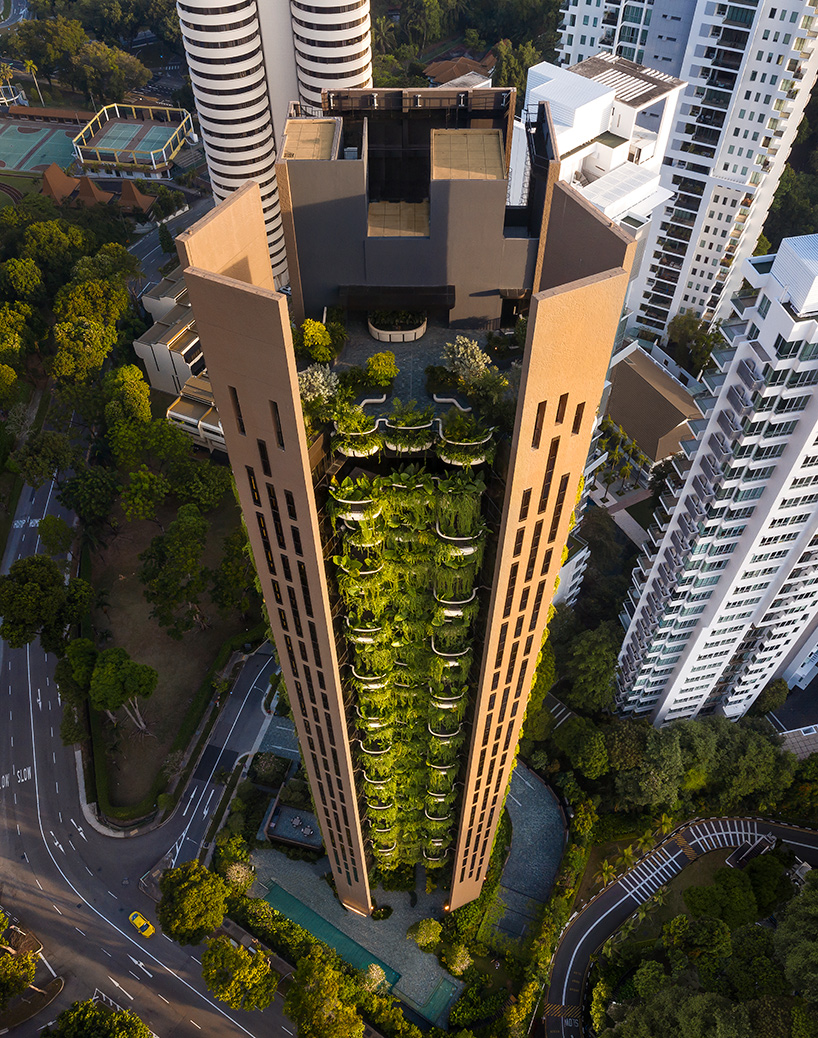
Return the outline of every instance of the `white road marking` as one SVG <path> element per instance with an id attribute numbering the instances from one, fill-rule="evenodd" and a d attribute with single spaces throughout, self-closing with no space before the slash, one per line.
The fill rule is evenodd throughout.
<path id="1" fill-rule="evenodd" d="M 38 956 L 40 959 L 51 973 L 55 979 L 57 975 L 47 960 L 43 955 L 42 952 L 38 952 Z"/>
<path id="2" fill-rule="evenodd" d="M 164 997 L 164 996 L 157 992 L 156 993 L 162 1000 L 166 1002 L 166 1004 L 170 1004 L 169 1000 Z"/>
<path id="3" fill-rule="evenodd" d="M 68 888 L 101 920 L 117 932 L 121 937 L 148 957 L 191 992 L 250 1038 L 257 1038 L 254 1034 L 235 1020 L 217 1004 L 204 995 L 168 966 L 150 952 L 142 950 L 136 940 L 109 919 L 81 894 L 64 873 L 46 840 L 43 825 L 39 792 L 39 776 L 37 768 L 35 751 L 34 758 L 33 775 L 35 786 L 35 799 L 38 826 L 45 849 Z M 33 692 L 30 669 L 30 645 L 26 645 L 26 654 L 29 696 L 29 715 L 32 746 L 36 751 L 36 737 L 33 710 Z M 118 983 L 108 975 L 109 979 L 133 1001 L 133 996 L 124 991 Z"/>
<path id="4" fill-rule="evenodd" d="M 190 1018 L 190 1022 L 196 1027 L 201 1030 L 202 1028 L 196 1022 L 191 1019 Z"/>
<path id="5" fill-rule="evenodd" d="M 133 977 L 139 981 L 140 979 L 138 975 L 134 973 L 130 970 L 128 970 L 129 974 Z"/>
<path id="6" fill-rule="evenodd" d="M 75 926 L 74 928 L 83 936 L 86 937 L 87 935 L 79 928 Z"/>
<path id="7" fill-rule="evenodd" d="M 128 993 L 116 980 L 109 975 L 107 975 L 109 980 L 121 991 L 130 999 L 133 1001 L 133 996 Z"/>
<path id="8" fill-rule="evenodd" d="M 42 890 L 43 890 L 42 886 L 37 878 L 35 876 L 35 881 L 37 884 L 39 889 Z"/>
<path id="9" fill-rule="evenodd" d="M 118 900 L 117 896 L 114 894 L 109 890 L 106 892 L 116 900 Z"/>
<path id="10" fill-rule="evenodd" d="M 62 915 L 63 914 L 57 907 L 57 906 L 52 904 L 52 906 L 58 914 Z"/>

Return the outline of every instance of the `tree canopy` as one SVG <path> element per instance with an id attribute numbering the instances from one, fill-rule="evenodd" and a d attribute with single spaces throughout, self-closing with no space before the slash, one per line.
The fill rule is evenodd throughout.
<path id="1" fill-rule="evenodd" d="M 227 936 L 220 936 L 207 941 L 207 949 L 202 956 L 202 976 L 209 990 L 220 1000 L 237 1010 L 263 1010 L 272 1003 L 278 984 L 278 976 L 271 967 L 268 956 L 261 950 L 251 951 L 234 945 Z"/>
<path id="2" fill-rule="evenodd" d="M 152 1038 L 152 1032 L 135 1014 L 127 1010 L 115 1010 L 91 999 L 83 1002 L 75 1002 L 58 1016 L 56 1023 L 44 1029 L 39 1033 L 56 1038 Z"/>
<path id="3" fill-rule="evenodd" d="M 124 648 L 114 647 L 100 651 L 96 659 L 89 686 L 89 700 L 95 709 L 110 713 L 122 707 L 140 730 L 146 730 L 146 725 L 140 711 L 138 700 L 148 698 L 155 690 L 158 679 L 158 673 L 150 666 L 133 661 Z"/>
<path id="4" fill-rule="evenodd" d="M 157 914 L 163 932 L 181 944 L 199 944 L 222 924 L 225 914 L 228 888 L 222 879 L 194 860 L 165 872 L 160 881 L 161 899 L 157 907 Z"/>
<path id="5" fill-rule="evenodd" d="M 60 655 L 64 649 L 65 631 L 69 624 L 78 622 L 87 610 L 93 597 L 93 590 L 87 582 L 79 578 L 72 578 L 66 582 L 62 570 L 55 561 L 44 555 L 34 555 L 16 560 L 11 566 L 8 575 L 0 576 L 0 635 L 14 648 L 23 647 L 39 636 L 44 650 Z"/>
<path id="6" fill-rule="evenodd" d="M 336 968 L 331 958 L 322 948 L 314 946 L 298 963 L 289 989 L 284 1000 L 284 1012 L 297 1025 L 299 1038 L 362 1038 L 365 1024 L 355 1008 L 354 982 Z"/>

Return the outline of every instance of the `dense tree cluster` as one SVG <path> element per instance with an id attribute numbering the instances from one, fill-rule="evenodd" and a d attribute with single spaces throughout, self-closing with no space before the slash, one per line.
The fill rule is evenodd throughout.
<path id="1" fill-rule="evenodd" d="M 130 1010 L 113 1009 L 99 1002 L 90 999 L 83 1002 L 75 1002 L 58 1016 L 56 1023 L 48 1026 L 39 1033 L 56 1038 L 151 1038 L 153 1032 Z"/>

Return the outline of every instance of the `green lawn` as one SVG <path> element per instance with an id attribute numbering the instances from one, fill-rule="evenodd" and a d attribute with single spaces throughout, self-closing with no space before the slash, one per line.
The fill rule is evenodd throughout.
<path id="1" fill-rule="evenodd" d="M 632 940 L 658 939 L 665 923 L 681 914 L 687 914 L 687 910 L 683 897 L 684 891 L 692 886 L 710 885 L 716 872 L 723 867 L 732 849 L 721 849 L 707 854 L 688 865 L 668 885 L 668 894 L 666 903 L 648 916 L 632 936 Z"/>
<path id="2" fill-rule="evenodd" d="M 653 519 L 653 514 L 658 502 L 652 496 L 627 507 L 625 510 L 643 529 L 647 530 L 651 524 Z"/>
<path id="3" fill-rule="evenodd" d="M 3 170 L 0 174 L 0 207 L 10 204 L 14 204 L 17 200 L 17 193 L 24 195 L 40 192 L 42 179 L 41 174 L 16 173 Z M 3 189 L 7 187 L 11 190 L 8 192 Z"/>

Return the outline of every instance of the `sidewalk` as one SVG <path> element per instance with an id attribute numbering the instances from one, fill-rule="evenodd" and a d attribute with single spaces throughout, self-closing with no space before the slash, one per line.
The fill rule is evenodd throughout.
<path id="1" fill-rule="evenodd" d="M 600 507 L 606 510 L 616 524 L 629 539 L 640 548 L 648 538 L 647 533 L 626 510 L 630 506 L 651 496 L 650 490 L 641 488 L 618 495 L 614 492 L 606 491 L 604 487 L 595 486 L 589 492 L 590 499 Z"/>

